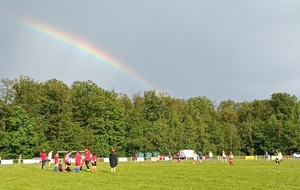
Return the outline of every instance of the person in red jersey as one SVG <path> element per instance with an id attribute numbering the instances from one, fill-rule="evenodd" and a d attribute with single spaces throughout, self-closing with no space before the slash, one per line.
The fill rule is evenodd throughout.
<path id="1" fill-rule="evenodd" d="M 230 165 L 234 165 L 233 160 L 234 158 L 232 152 L 230 151 L 229 157 L 229 161 Z"/>
<path id="2" fill-rule="evenodd" d="M 178 163 L 180 163 L 180 154 L 179 151 L 176 155 Z"/>
<path id="3" fill-rule="evenodd" d="M 54 156 L 54 171 L 58 171 L 58 167 L 59 161 L 58 153 L 56 151 L 56 154 Z"/>
<path id="4" fill-rule="evenodd" d="M 58 169 L 60 172 L 64 172 L 64 171 L 61 160 L 59 160 Z"/>
<path id="5" fill-rule="evenodd" d="M 137 163 L 138 162 L 137 159 L 138 161 L 138 156 L 136 152 L 134 155 L 134 162 Z"/>
<path id="6" fill-rule="evenodd" d="M 45 150 L 46 149 L 42 149 L 42 150 L 39 155 L 40 156 L 40 160 L 42 164 L 42 168 L 43 170 L 47 161 L 47 156 Z"/>
<path id="7" fill-rule="evenodd" d="M 85 162 L 87 169 L 87 171 L 90 171 L 89 162 L 90 164 L 91 155 L 90 150 L 86 149 L 85 149 Z"/>
<path id="8" fill-rule="evenodd" d="M 77 152 L 75 156 L 75 171 L 78 172 L 80 171 L 81 164 L 82 162 L 82 158 L 79 152 Z"/>
<path id="9" fill-rule="evenodd" d="M 92 172 L 96 172 L 97 170 L 97 156 L 94 154 L 91 159 L 92 168 Z"/>

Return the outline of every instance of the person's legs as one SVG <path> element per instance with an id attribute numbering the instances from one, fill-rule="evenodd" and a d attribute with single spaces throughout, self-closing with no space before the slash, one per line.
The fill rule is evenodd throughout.
<path id="1" fill-rule="evenodd" d="M 48 160 L 43 160 L 42 163 L 42 168 L 43 170 L 46 164 L 46 161 Z"/>
<path id="2" fill-rule="evenodd" d="M 71 163 L 67 163 L 67 167 L 66 171 L 69 172 L 71 171 Z"/>
<path id="3" fill-rule="evenodd" d="M 116 171 L 116 167 L 111 167 L 111 173 L 115 173 Z"/>
<path id="4" fill-rule="evenodd" d="M 86 164 L 87 171 L 90 171 L 89 162 L 89 160 L 85 160 L 85 164 Z"/>

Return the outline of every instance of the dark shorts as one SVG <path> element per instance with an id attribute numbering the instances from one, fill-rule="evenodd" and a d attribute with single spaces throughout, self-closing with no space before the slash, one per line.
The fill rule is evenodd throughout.
<path id="1" fill-rule="evenodd" d="M 92 166 L 97 166 L 97 165 L 96 161 L 95 163 L 92 163 Z"/>

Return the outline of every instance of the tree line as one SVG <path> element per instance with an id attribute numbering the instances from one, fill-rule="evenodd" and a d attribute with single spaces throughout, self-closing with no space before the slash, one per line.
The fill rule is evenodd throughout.
<path id="1" fill-rule="evenodd" d="M 170 152 L 175 153 L 182 149 L 192 149 L 207 154 L 210 150 L 216 155 L 224 151 L 232 151 L 236 155 L 246 155 L 263 154 L 266 150 L 271 153 L 279 149 L 285 154 L 290 154 L 295 151 L 299 150 L 300 141 L 299 104 L 297 96 L 286 93 L 275 93 L 271 95 L 270 99 L 238 102 L 229 99 L 216 103 L 204 96 L 192 97 L 188 99 L 181 99 L 175 98 L 165 93 L 159 93 L 154 90 L 134 93 L 131 98 L 127 94 L 118 93 L 113 90 L 105 90 L 91 81 L 76 81 L 70 86 L 56 79 L 39 82 L 27 76 L 21 76 L 16 79 L 2 79 L 0 86 L 0 157 L 5 158 L 16 158 L 20 155 L 24 158 L 36 157 L 41 149 L 52 150 L 81 150 L 88 148 L 100 157 L 107 157 L 111 147 L 116 149 L 119 156 L 131 156 L 137 152 L 150 152 L 154 151 L 162 153 Z"/>

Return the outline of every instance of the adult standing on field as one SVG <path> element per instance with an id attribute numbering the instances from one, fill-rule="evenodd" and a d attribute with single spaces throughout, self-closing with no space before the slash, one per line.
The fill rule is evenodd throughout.
<path id="1" fill-rule="evenodd" d="M 40 160 L 42 164 L 42 168 L 43 170 L 47 161 L 47 158 L 45 150 L 46 149 L 42 149 L 42 150 L 39 155 L 40 156 Z"/>
<path id="2" fill-rule="evenodd" d="M 85 150 L 85 162 L 87 170 L 88 171 L 90 171 L 89 162 L 90 164 L 91 155 L 90 150 L 86 149 Z"/>
<path id="3" fill-rule="evenodd" d="M 114 149 L 111 149 L 111 152 L 109 156 L 109 160 L 111 169 L 111 173 L 115 173 L 116 171 L 116 166 L 118 165 L 117 156 Z"/>

